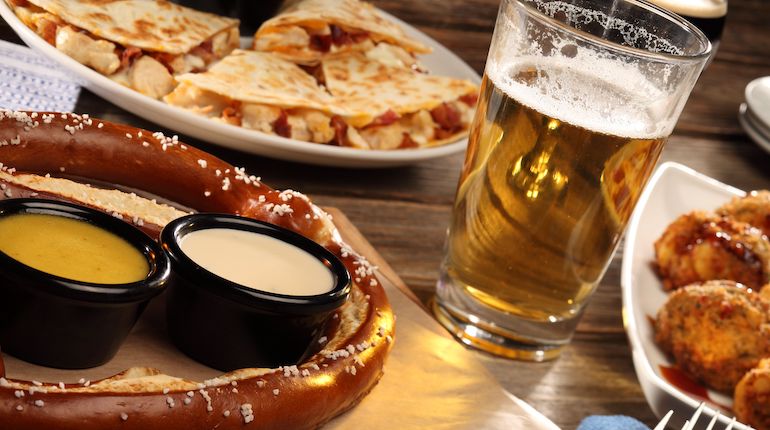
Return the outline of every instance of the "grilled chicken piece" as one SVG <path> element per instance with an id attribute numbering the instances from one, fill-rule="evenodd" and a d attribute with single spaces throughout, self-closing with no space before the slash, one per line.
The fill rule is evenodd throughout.
<path id="1" fill-rule="evenodd" d="M 420 146 L 427 146 L 429 140 L 433 139 L 434 137 L 436 125 L 428 111 L 424 110 L 420 110 L 409 118 L 408 128 L 409 128 L 408 132 L 411 138 Z"/>
<path id="2" fill-rule="evenodd" d="M 217 34 L 211 39 L 212 45 L 212 51 L 218 58 L 222 58 L 240 46 L 239 30 L 237 26 L 229 30 L 223 31 Z"/>
<path id="3" fill-rule="evenodd" d="M 395 67 L 405 68 L 409 69 L 418 66 L 416 58 L 406 50 L 400 47 L 386 43 L 379 43 L 373 48 L 365 52 L 366 57 L 373 61 L 377 61 L 388 66 Z"/>
<path id="4" fill-rule="evenodd" d="M 332 117 L 317 111 L 305 109 L 298 109 L 289 113 L 288 121 L 291 126 L 291 137 L 294 139 L 318 143 L 329 143 L 334 137 L 334 130 L 330 123 Z"/>
<path id="5" fill-rule="evenodd" d="M 58 27 L 56 34 L 55 44 L 56 48 L 68 55 L 77 61 L 105 75 L 111 75 L 119 68 L 121 63 L 119 58 L 115 51 L 116 46 L 112 43 L 104 40 L 95 40 L 84 34 L 76 31 L 68 26 Z"/>
<path id="6" fill-rule="evenodd" d="M 303 47 L 310 44 L 310 36 L 304 28 L 296 26 L 291 26 L 279 31 L 271 32 L 254 40 L 254 48 L 261 51 L 291 47 Z"/>
<path id="7" fill-rule="evenodd" d="M 217 118 L 221 116 L 222 112 L 231 104 L 230 100 L 213 92 L 203 90 L 189 83 L 181 82 L 171 93 L 164 97 L 164 101 L 169 104 L 193 111 L 200 114 L 213 118 Z"/>
<path id="8" fill-rule="evenodd" d="M 371 146 L 364 140 L 360 134 L 355 128 L 351 127 L 347 127 L 345 143 L 350 146 L 354 148 L 363 149 L 371 149 Z"/>
<path id="9" fill-rule="evenodd" d="M 374 126 L 359 130 L 360 134 L 367 143 L 374 149 L 389 150 L 398 148 L 402 143 L 406 130 L 400 122 L 395 123 L 383 126 Z"/>
<path id="10" fill-rule="evenodd" d="M 250 103 L 244 103 L 242 106 L 242 126 L 248 128 L 268 133 L 273 133 L 273 124 L 281 115 L 281 109 L 277 107 Z"/>
<path id="11" fill-rule="evenodd" d="M 145 55 L 136 60 L 131 67 L 129 71 L 129 79 L 132 88 L 145 95 L 157 99 L 170 93 L 174 88 L 176 83 L 173 77 L 165 66 L 153 58 Z"/>

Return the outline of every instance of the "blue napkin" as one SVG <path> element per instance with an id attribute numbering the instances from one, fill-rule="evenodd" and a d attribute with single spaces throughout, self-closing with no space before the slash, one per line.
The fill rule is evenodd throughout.
<path id="1" fill-rule="evenodd" d="M 30 110 L 70 112 L 74 110 L 80 91 L 80 84 L 78 79 L 57 64 L 27 47 L 4 41 L 0 41 L 0 108 L 19 110 Z"/>
<path id="2" fill-rule="evenodd" d="M 647 426 L 635 419 L 626 416 L 618 415 L 613 416 L 590 416 L 584 419 L 579 425 L 577 430 L 651 430 Z"/>

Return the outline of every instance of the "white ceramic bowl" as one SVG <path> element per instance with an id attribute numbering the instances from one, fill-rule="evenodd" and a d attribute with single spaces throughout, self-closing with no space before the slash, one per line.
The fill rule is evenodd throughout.
<path id="1" fill-rule="evenodd" d="M 663 377 L 660 366 L 673 366 L 672 362 L 654 342 L 654 331 L 648 317 L 654 317 L 668 298 L 653 268 L 654 254 L 653 244 L 671 222 L 681 215 L 697 209 L 704 210 L 715 209 L 736 196 L 744 196 L 746 192 L 717 181 L 680 164 L 668 162 L 659 166 L 641 197 L 627 230 L 624 249 L 621 280 L 623 301 L 623 321 L 631 344 L 633 361 L 637 375 L 648 403 L 659 419 L 670 410 L 674 410 L 674 416 L 669 425 L 675 428 L 681 428 L 686 418 L 691 416 L 702 401 L 708 401 L 703 414 L 711 418 L 718 412 L 722 414 L 720 421 L 727 425 L 732 414 L 728 408 L 732 406 L 732 398 L 723 394 L 709 390 L 707 399 L 701 399 L 679 389 Z M 747 430 L 747 426 L 735 425 L 734 430 Z"/>

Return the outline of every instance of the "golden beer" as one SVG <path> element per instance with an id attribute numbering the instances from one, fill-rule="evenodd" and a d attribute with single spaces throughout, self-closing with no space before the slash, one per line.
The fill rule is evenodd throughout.
<path id="1" fill-rule="evenodd" d="M 665 137 L 632 137 L 610 134 L 544 114 L 510 96 L 485 75 L 482 85 L 479 107 L 458 189 L 448 238 L 444 274 L 479 302 L 496 310 L 535 322 L 553 323 L 574 319 L 604 273 L 642 189 L 651 173 L 665 142 Z M 551 68 L 551 74 L 575 73 L 569 78 L 592 88 L 603 88 L 596 94 L 616 100 L 627 99 L 626 105 L 633 105 L 635 96 L 589 75 Z M 530 85 L 550 69 L 542 66 L 508 70 L 510 78 L 519 83 Z M 634 124 L 631 131 L 645 128 L 645 109 L 626 112 L 637 117 L 623 119 Z"/>
<path id="2" fill-rule="evenodd" d="M 592 0 L 502 0 L 490 49 L 446 241 L 446 252 L 439 276 L 433 310 L 439 322 L 463 343 L 506 357 L 539 361 L 555 358 L 570 341 L 585 306 L 603 276 L 640 195 L 696 81 L 709 56 L 711 46 L 705 36 L 691 24 L 663 10 L 635 0 L 600 2 Z"/>
<path id="3" fill-rule="evenodd" d="M 664 143 L 664 138 L 639 139 L 605 134 L 552 118 L 516 101 L 486 78 L 482 84 L 481 107 L 468 150 L 472 155 L 464 167 L 457 193 L 449 237 L 447 267 L 450 276 L 462 282 L 470 295 L 498 310 L 542 321 L 572 318 L 601 277 L 620 238 L 642 188 L 650 175 Z"/>

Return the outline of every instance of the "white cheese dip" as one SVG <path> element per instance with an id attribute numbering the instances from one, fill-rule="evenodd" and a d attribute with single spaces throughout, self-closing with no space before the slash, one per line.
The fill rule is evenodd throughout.
<path id="1" fill-rule="evenodd" d="M 242 230 L 222 228 L 212 228 L 193 231 L 184 235 L 180 241 L 180 248 L 186 255 L 201 267 L 223 278 L 252 289 L 285 295 L 302 296 L 318 295 L 331 291 L 334 286 L 334 278 L 332 272 L 320 261 L 309 253 L 295 246 L 266 235 Z"/>

